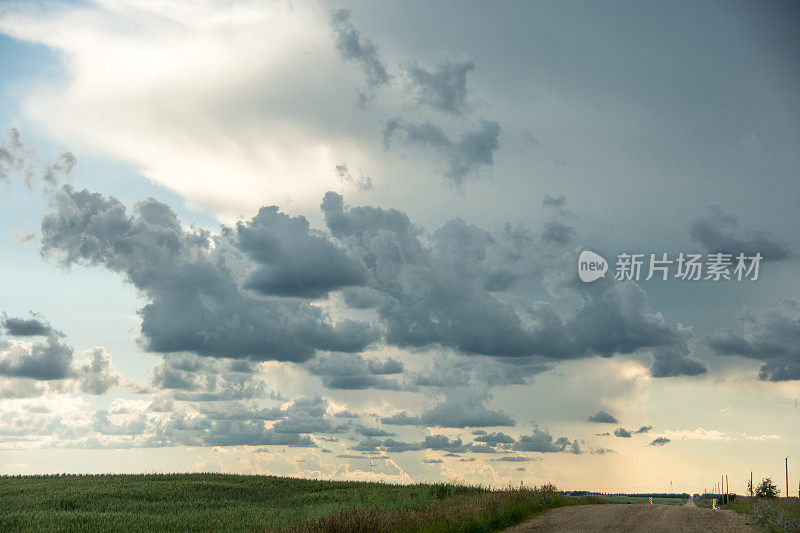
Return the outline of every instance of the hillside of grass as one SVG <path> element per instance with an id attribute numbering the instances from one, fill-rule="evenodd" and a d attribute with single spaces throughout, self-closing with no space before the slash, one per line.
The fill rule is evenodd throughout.
<path id="1" fill-rule="evenodd" d="M 326 481 L 269 476 L 252 476 L 217 474 L 148 475 L 65 475 L 0 477 L 0 531 L 183 531 L 192 530 L 215 531 L 494 531 L 519 522 L 538 512 L 554 507 L 593 502 L 589 499 L 572 498 L 556 492 L 553 487 L 492 491 L 479 487 L 440 483 L 404 485 L 363 482 Z"/>

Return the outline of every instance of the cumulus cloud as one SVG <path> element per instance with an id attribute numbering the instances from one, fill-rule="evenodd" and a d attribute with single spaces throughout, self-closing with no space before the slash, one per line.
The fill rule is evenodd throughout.
<path id="1" fill-rule="evenodd" d="M 601 410 L 594 415 L 589 416 L 587 420 L 590 422 L 601 423 L 608 423 L 613 424 L 618 423 L 617 418 L 607 412 L 603 410 Z"/>
<path id="2" fill-rule="evenodd" d="M 404 70 L 408 79 L 409 88 L 416 96 L 418 103 L 448 114 L 459 115 L 463 113 L 467 105 L 467 75 L 476 68 L 471 60 L 457 61 L 446 60 L 438 64 L 433 70 L 429 70 L 414 63 L 407 65 Z"/>
<path id="3" fill-rule="evenodd" d="M 669 438 L 663 437 L 657 437 L 649 444 L 652 446 L 661 446 L 665 445 L 670 442 L 671 442 Z"/>
<path id="4" fill-rule="evenodd" d="M 650 432 L 654 428 L 651 426 L 642 426 L 637 430 L 634 432 L 637 434 L 641 434 Z"/>
<path id="5" fill-rule="evenodd" d="M 382 424 L 391 425 L 421 425 L 422 423 L 420 417 L 415 416 L 411 415 L 404 411 L 400 412 L 387 417 L 383 417 L 380 419 Z"/>
<path id="6" fill-rule="evenodd" d="M 244 290 L 233 275 L 243 256 L 227 230 L 214 239 L 205 231 L 185 231 L 170 207 L 152 198 L 138 202 L 129 216 L 120 200 L 65 185 L 52 199 L 56 210 L 42 218 L 41 252 L 46 257 L 54 257 L 63 265 L 81 264 L 104 267 L 122 275 L 148 298 L 148 303 L 139 311 L 146 349 L 157 352 L 175 352 L 188 351 L 202 355 L 271 360 L 303 361 L 312 357 L 316 350 L 359 351 L 377 338 L 367 324 L 344 320 L 336 325 L 318 308 L 299 300 L 253 297 Z M 318 291 L 340 282 L 317 278 L 309 281 Z M 290 231 L 298 230 L 289 219 L 277 217 L 291 227 Z M 305 228 L 302 220 L 295 223 Z M 267 214 L 278 214 L 268 209 Z"/>
<path id="7" fill-rule="evenodd" d="M 515 442 L 514 438 L 501 432 L 492 433 L 488 433 L 484 432 L 484 434 L 479 435 L 474 438 L 474 442 L 481 442 L 493 446 L 500 444 L 510 444 Z"/>
<path id="8" fill-rule="evenodd" d="M 454 141 L 441 127 L 430 122 L 409 122 L 398 116 L 386 122 L 383 134 L 383 141 L 387 151 L 395 141 L 405 145 L 417 145 L 433 149 L 441 155 L 445 164 L 444 175 L 456 188 L 462 188 L 467 176 L 476 172 L 483 167 L 489 167 L 493 164 L 494 153 L 499 147 L 500 126 L 497 121 L 479 120 L 471 129 L 463 131 Z"/>
<path id="9" fill-rule="evenodd" d="M 747 257 L 760 253 L 765 260 L 779 260 L 791 257 L 795 254 L 786 244 L 764 231 L 749 231 L 739 228 L 737 217 L 722 210 L 720 206 L 713 204 L 707 206 L 704 213 L 694 218 L 689 225 L 690 237 L 708 252 L 713 253 L 720 252 L 733 254 L 744 253 Z"/>
<path id="10" fill-rule="evenodd" d="M 362 285 L 366 280 L 366 270 L 358 261 L 348 256 L 346 251 L 336 246 L 326 238 L 312 231 L 307 220 L 303 216 L 292 217 L 280 212 L 276 206 L 260 208 L 257 216 L 247 222 L 236 223 L 237 247 L 259 265 L 245 280 L 244 287 L 266 295 L 317 298 L 325 296 L 330 292 L 347 286 Z"/>
<path id="11" fill-rule="evenodd" d="M 0 324 L 7 335 L 18 337 L 43 336 L 54 336 L 63 337 L 63 333 L 53 328 L 40 314 L 31 312 L 31 318 L 11 317 L 4 313 L 0 316 Z"/>
<path id="12" fill-rule="evenodd" d="M 631 438 L 632 434 L 631 431 L 621 427 L 617 428 L 614 432 L 615 437 L 627 438 Z"/>
<path id="13" fill-rule="evenodd" d="M 161 360 L 152 368 L 150 384 L 153 392 L 164 392 L 174 399 L 198 402 L 243 400 L 269 397 L 271 392 L 267 390 L 266 383 L 258 376 L 256 368 L 246 361 L 222 358 L 201 357 L 188 353 L 163 354 Z"/>
<path id="14" fill-rule="evenodd" d="M 485 404 L 492 398 L 488 392 L 469 388 L 467 389 L 456 389 L 446 392 L 445 400 L 424 413 L 420 417 L 422 424 L 430 426 L 452 427 L 456 428 L 473 427 L 514 426 L 516 422 L 507 414 L 501 411 L 488 409 Z"/>
<path id="15" fill-rule="evenodd" d="M 104 394 L 121 382 L 121 376 L 116 370 L 112 362 L 111 357 L 103 347 L 93 347 L 95 348 L 83 352 L 84 360 L 79 366 L 76 372 L 80 390 L 86 394 L 100 395 Z"/>
<path id="16" fill-rule="evenodd" d="M 735 329 L 727 328 L 720 331 L 711 337 L 709 344 L 716 353 L 722 355 L 735 355 L 764 362 L 759 372 L 759 379 L 769 381 L 779 381 L 800 380 L 800 302 L 793 299 L 785 299 L 780 307 L 761 314 L 745 311 Z"/>
<path id="17" fill-rule="evenodd" d="M 0 397 L 27 397 L 40 396 L 48 392 L 66 393 L 73 390 L 94 395 L 101 395 L 121 383 L 122 377 L 113 366 L 110 354 L 102 347 L 98 346 L 83 352 L 84 359 L 73 366 L 73 347 L 64 341 L 65 334 L 55 328 L 40 314 L 31 312 L 30 318 L 12 317 L 3 312 L 0 316 L 0 325 L 6 334 L 17 338 L 8 340 L 0 340 L 0 376 L 52 382 L 47 385 L 19 382 L 14 385 L 20 389 L 14 395 L 10 391 L 2 391 Z M 44 337 L 44 340 L 30 341 L 29 337 Z"/>
<path id="18" fill-rule="evenodd" d="M 6 349 L 0 354 L 0 375 L 15 377 L 22 377 L 40 380 L 58 380 L 73 377 L 72 363 L 73 359 L 73 348 L 54 336 L 50 336 L 43 342 L 32 343 L 17 341 L 11 341 Z"/>
<path id="19" fill-rule="evenodd" d="M 345 208 L 343 196 L 330 192 L 324 196 L 322 208 L 329 231 L 354 253 L 360 256 L 371 274 L 370 289 L 384 296 L 373 300 L 386 329 L 384 337 L 388 343 L 403 347 L 445 346 L 466 354 L 497 356 L 535 356 L 556 360 L 596 355 L 609 356 L 651 349 L 654 357 L 653 374 L 659 377 L 701 374 L 706 366 L 692 356 L 689 347 L 693 337 L 690 329 L 669 325 L 661 314 L 651 308 L 644 291 L 635 283 L 619 283 L 610 279 L 577 288 L 566 282 L 565 288 L 579 296 L 581 304 L 572 316 L 564 317 L 551 302 L 538 301 L 522 309 L 498 296 L 489 283 L 497 272 L 505 269 L 512 278 L 520 260 L 518 242 L 526 240 L 525 234 L 508 230 L 500 234 L 493 234 L 459 219 L 448 220 L 425 239 L 404 213 L 367 206 Z M 546 368 L 541 360 L 528 360 L 529 375 Z M 442 378 L 421 375 L 416 378 L 418 384 L 435 383 Z M 520 366 L 507 374 L 522 379 L 525 373 Z M 507 252 L 507 247 L 518 251 Z"/>
<path id="20" fill-rule="evenodd" d="M 577 440 L 571 441 L 566 437 L 560 437 L 556 440 L 549 432 L 535 427 L 531 435 L 521 435 L 513 445 L 512 448 L 516 451 L 548 453 L 570 452 L 568 453 L 578 454 L 583 453 Z"/>
<path id="21" fill-rule="evenodd" d="M 673 339 L 670 343 L 656 347 L 653 351 L 654 362 L 651 368 L 651 374 L 655 377 L 693 376 L 707 373 L 706 365 L 693 357 L 690 346 L 694 338 L 694 332 L 689 328 L 679 325 L 673 331 Z"/>

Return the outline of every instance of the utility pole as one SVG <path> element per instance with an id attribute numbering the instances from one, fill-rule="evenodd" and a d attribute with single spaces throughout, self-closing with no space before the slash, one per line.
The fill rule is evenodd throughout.
<path id="1" fill-rule="evenodd" d="M 786 484 L 786 496 L 788 499 L 789 495 L 788 474 L 788 458 L 787 456 L 785 460 Z"/>
<path id="2" fill-rule="evenodd" d="M 722 492 L 724 489 L 724 475 L 721 475 L 720 491 L 721 499 L 723 500 L 723 504 L 725 503 L 724 501 L 724 497 L 722 497 Z"/>
<path id="3" fill-rule="evenodd" d="M 754 494 L 755 489 L 753 485 L 753 473 L 751 470 L 750 483 L 750 495 L 751 497 L 755 495 Z"/>
<path id="4" fill-rule="evenodd" d="M 729 490 L 729 486 L 728 477 L 726 473 L 725 477 L 726 489 L 726 503 L 727 501 L 730 493 Z"/>

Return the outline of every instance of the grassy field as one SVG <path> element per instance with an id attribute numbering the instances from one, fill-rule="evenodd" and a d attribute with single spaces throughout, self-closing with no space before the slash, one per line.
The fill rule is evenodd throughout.
<path id="1" fill-rule="evenodd" d="M 735 500 L 723 507 L 744 514 L 752 515 L 754 523 L 770 533 L 800 532 L 800 501 L 796 498 L 787 499 L 783 498 L 777 498 L 769 499 L 763 498 L 737 497 Z"/>
<path id="2" fill-rule="evenodd" d="M 648 497 L 644 496 L 612 495 L 602 495 L 597 497 L 610 503 L 621 504 L 645 504 L 649 503 Z M 668 497 L 653 497 L 653 504 L 668 505 L 683 505 L 686 500 L 679 497 L 672 498 Z"/>
<path id="3" fill-rule="evenodd" d="M 494 531 L 519 522 L 536 513 L 553 507 L 596 502 L 590 498 L 574 498 L 555 492 L 553 487 L 491 491 L 478 487 L 443 484 L 393 485 L 380 483 L 323 481 L 269 476 L 247 476 L 216 474 L 176 474 L 172 475 L 122 475 L 0 476 L 0 531 L 30 530 L 43 531 L 177 531 L 228 531 L 232 530 L 269 531 Z"/>

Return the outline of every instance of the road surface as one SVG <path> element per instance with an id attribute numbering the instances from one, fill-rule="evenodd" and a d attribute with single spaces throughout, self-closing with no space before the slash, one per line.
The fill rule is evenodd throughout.
<path id="1" fill-rule="evenodd" d="M 691 499 L 685 506 L 671 505 L 627 504 L 609 504 L 570 506 L 553 509 L 525 523 L 506 530 L 508 533 L 573 532 L 643 532 L 647 533 L 668 532 L 750 532 L 757 531 L 749 526 L 746 517 L 729 510 L 715 510 L 697 507 Z"/>

